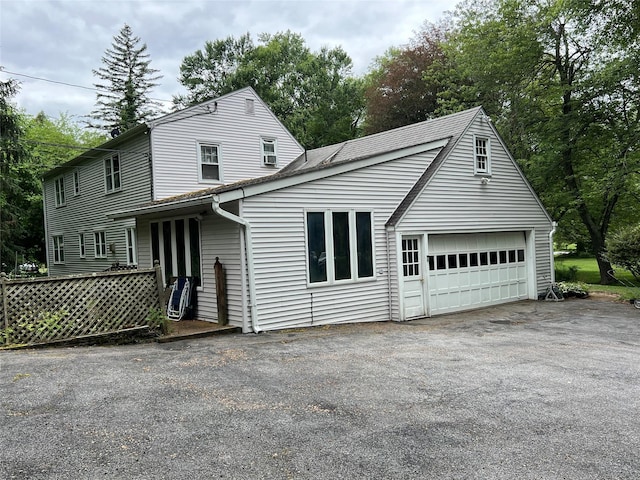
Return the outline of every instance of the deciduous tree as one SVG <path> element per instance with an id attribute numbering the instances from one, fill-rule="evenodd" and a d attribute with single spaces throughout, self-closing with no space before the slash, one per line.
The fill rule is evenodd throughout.
<path id="1" fill-rule="evenodd" d="M 179 106 L 191 105 L 248 86 L 252 87 L 280 120 L 307 149 L 342 141 L 356 136 L 363 107 L 361 82 L 351 75 L 352 61 L 342 48 L 323 48 L 318 52 L 311 52 L 301 35 L 286 31 L 274 35 L 266 34 L 259 35 L 257 46 L 248 34 L 205 43 L 204 49 L 184 58 L 180 71 L 180 80 L 187 90 L 187 94 L 175 97 L 174 102 Z"/>

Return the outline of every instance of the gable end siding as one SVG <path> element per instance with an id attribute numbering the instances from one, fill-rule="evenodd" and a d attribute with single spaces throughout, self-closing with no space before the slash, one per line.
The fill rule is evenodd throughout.
<path id="1" fill-rule="evenodd" d="M 154 195 L 156 200 L 233 182 L 273 174 L 299 156 L 303 151 L 300 146 L 260 100 L 251 89 L 245 89 L 224 97 L 217 101 L 217 107 L 210 102 L 206 105 L 192 107 L 185 118 L 174 117 L 165 123 L 158 122 L 152 126 L 153 153 Z M 220 149 L 220 167 L 223 176 L 221 182 L 199 182 L 198 142 L 218 145 Z M 277 166 L 264 166 L 262 158 L 262 146 L 261 141 L 262 137 L 277 140 Z M 245 110 L 245 102 L 246 98 L 254 98 L 254 113 L 249 115 Z"/>
<path id="2" fill-rule="evenodd" d="M 466 232 L 535 230 L 536 268 L 538 290 L 544 290 L 550 279 L 549 233 L 552 227 L 550 219 L 524 179 L 500 140 L 488 124 L 478 117 L 431 178 L 423 191 L 395 227 L 396 231 L 439 233 L 459 233 Z M 482 182 L 483 175 L 474 175 L 474 134 L 491 139 L 491 175 L 487 184 Z"/>

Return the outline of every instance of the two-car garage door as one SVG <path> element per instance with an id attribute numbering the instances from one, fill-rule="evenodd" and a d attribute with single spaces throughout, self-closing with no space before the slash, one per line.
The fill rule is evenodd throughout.
<path id="1" fill-rule="evenodd" d="M 528 279 L 526 241 L 524 232 L 501 232 L 499 233 L 429 235 L 426 262 L 423 267 L 426 275 L 422 275 L 419 249 L 419 237 L 403 237 L 404 303 L 405 319 L 428 314 L 433 315 L 464 310 L 528 298 Z M 426 276 L 426 291 L 421 291 L 424 287 L 424 277 Z"/>
<path id="2" fill-rule="evenodd" d="M 525 236 L 523 232 L 504 232 L 498 233 L 438 235 L 428 236 L 428 298 L 431 315 L 444 313 L 527 298 L 527 273 Z"/>

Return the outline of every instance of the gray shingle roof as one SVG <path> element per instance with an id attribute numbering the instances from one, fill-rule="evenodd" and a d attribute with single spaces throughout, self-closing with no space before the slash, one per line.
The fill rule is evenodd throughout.
<path id="1" fill-rule="evenodd" d="M 307 151 L 287 166 L 283 168 L 281 172 L 308 170 L 324 164 L 332 164 L 369 157 L 425 143 L 450 137 L 458 137 L 467 126 L 473 117 L 480 111 L 481 107 L 477 107 L 472 109 L 379 133 L 343 142 L 338 144 Z"/>

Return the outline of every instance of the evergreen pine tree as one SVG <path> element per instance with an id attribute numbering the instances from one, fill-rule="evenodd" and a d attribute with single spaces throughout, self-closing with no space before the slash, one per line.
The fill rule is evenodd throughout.
<path id="1" fill-rule="evenodd" d="M 118 35 L 114 37 L 111 48 L 107 49 L 102 59 L 103 66 L 92 72 L 101 82 L 93 85 L 98 89 L 96 105 L 96 109 L 91 113 L 91 118 L 98 121 L 99 125 L 89 125 L 111 132 L 115 131 L 121 133 L 133 127 L 138 123 L 151 119 L 158 111 L 160 104 L 154 101 L 148 97 L 149 91 L 159 84 L 153 83 L 163 77 L 155 74 L 159 71 L 151 67 L 146 44 L 140 45 L 140 37 L 134 36 L 131 28 L 126 23 Z"/>

